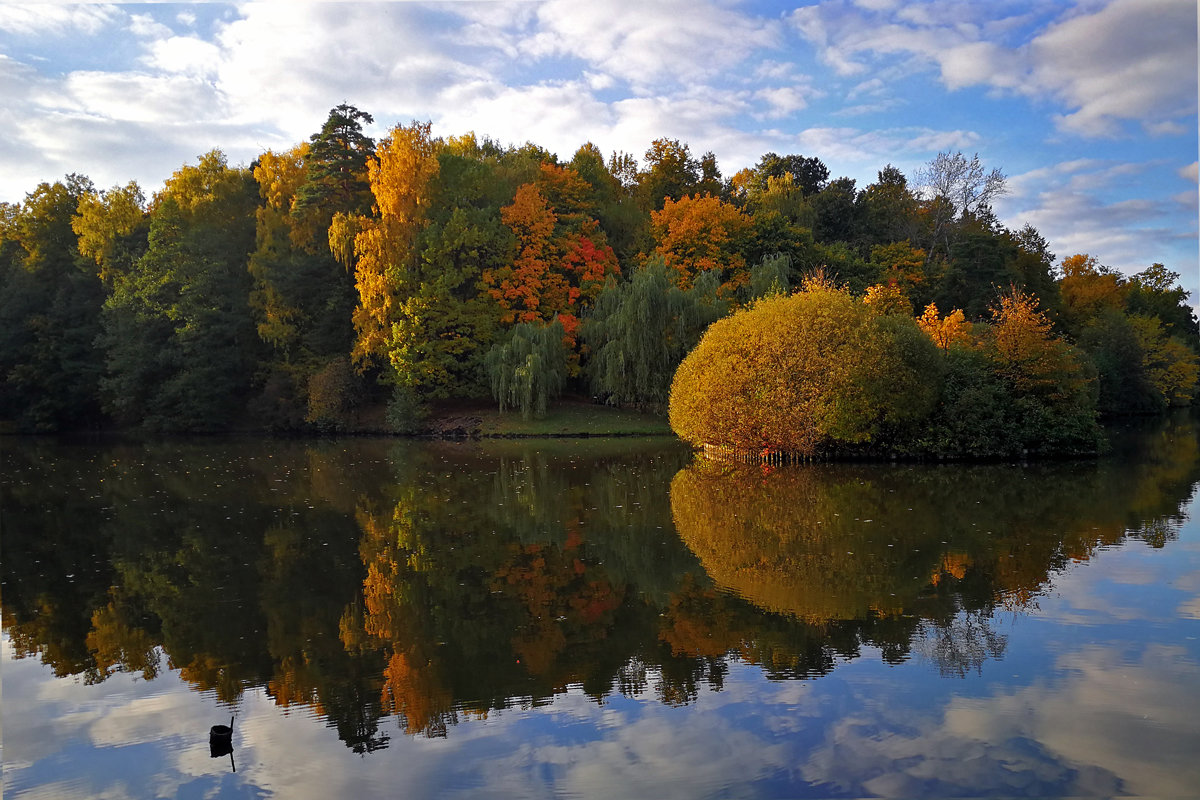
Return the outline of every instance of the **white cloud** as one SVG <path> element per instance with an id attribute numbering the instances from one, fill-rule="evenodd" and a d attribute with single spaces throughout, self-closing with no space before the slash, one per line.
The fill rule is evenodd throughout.
<path id="1" fill-rule="evenodd" d="M 1050 27 L 1030 44 L 1030 53 L 1035 65 L 1034 80 L 1039 90 L 1049 92 L 1075 110 L 1058 118 L 1062 128 L 1084 135 L 1111 135 L 1118 132 L 1118 121 L 1135 120 L 1150 126 L 1176 121 L 1179 116 L 1195 113 L 1197 92 L 1196 5 L 1193 0 L 1117 0 L 1094 13 L 1075 16 Z"/>
<path id="2" fill-rule="evenodd" d="M 220 69 L 223 54 L 216 45 L 194 37 L 171 36 L 164 39 L 158 39 L 150 45 L 149 52 L 144 61 L 149 67 L 160 69 L 166 72 L 206 78 L 214 77 Z"/>
<path id="3" fill-rule="evenodd" d="M 1200 162 L 1192 162 L 1191 164 L 1184 167 L 1179 170 L 1179 175 L 1194 182 L 1200 182 Z"/>
<path id="4" fill-rule="evenodd" d="M 1189 752 L 1199 732 L 1200 702 L 1190 688 L 1200 677 L 1200 670 L 1180 647 L 1151 646 L 1132 662 L 1116 648 L 1094 646 L 1062 656 L 1050 674 L 1026 687 L 998 690 L 982 697 L 952 696 L 945 706 L 919 710 L 904 702 L 894 703 L 876 691 L 860 691 L 868 698 L 861 709 L 849 709 L 794 768 L 811 784 L 838 787 L 838 794 L 917 797 L 978 795 L 1047 796 L 1098 796 L 1120 794 L 1147 796 L 1187 796 L 1200 781 L 1200 767 Z"/>
<path id="5" fill-rule="evenodd" d="M 59 5 L 46 3 L 32 4 L 7 4 L 0 4 L 0 31 L 21 36 L 40 35 L 62 36 L 78 33 L 91 36 L 102 30 L 121 16 L 122 12 L 115 5 L 103 4 Z"/>
<path id="6" fill-rule="evenodd" d="M 133 73 L 75 72 L 67 76 L 63 87 L 74 99 L 76 108 L 94 119 L 175 125 L 186 120 L 193 125 L 208 120 L 224 119 L 226 109 L 222 97 L 211 83 L 187 75 L 169 76 Z"/>
<path id="7" fill-rule="evenodd" d="M 951 90 L 982 84 L 988 84 L 999 89 L 1013 89 L 1019 87 L 1021 77 L 1019 63 L 1020 59 L 1017 54 L 993 42 L 971 41 L 947 49 L 937 55 L 943 82 Z"/>
<path id="8" fill-rule="evenodd" d="M 168 27 L 156 21 L 150 15 L 132 14 L 129 20 L 129 31 L 139 38 L 154 39 L 167 39 L 173 35 L 173 31 Z"/>
<path id="9" fill-rule="evenodd" d="M 1135 120 L 1152 133 L 1171 136 L 1195 128 L 1184 118 L 1195 113 L 1197 88 L 1196 6 L 1193 0 L 1114 0 L 1106 6 L 1067 14 L 1025 44 L 1004 41 L 1029 17 L 1009 14 L 1001 4 L 992 19 L 985 16 L 991 4 L 941 3 L 908 4 L 893 14 L 863 11 L 838 2 L 800 8 L 789 19 L 798 32 L 816 46 L 821 59 L 842 75 L 862 74 L 888 56 L 907 60 L 909 73 L 936 65 L 942 82 L 950 91 L 975 86 L 1058 101 L 1063 110 L 1053 117 L 1060 129 L 1085 136 L 1110 136 L 1120 132 L 1122 123 Z"/>
<path id="10" fill-rule="evenodd" d="M 776 48 L 780 42 L 777 24 L 769 20 L 755 19 L 714 3 L 687 0 L 647 3 L 640 0 L 594 0 L 585 4 L 569 0 L 552 0 L 536 6 L 536 18 L 530 20 L 533 33 L 525 32 L 517 45 L 521 52 L 532 57 L 563 56 L 578 59 L 640 87 L 666 82 L 684 85 L 719 73 L 757 50 Z"/>
<path id="11" fill-rule="evenodd" d="M 381 118 L 427 116 L 439 91 L 467 81 L 491 79 L 486 71 L 454 60 L 444 53 L 444 44 L 421 23 L 416 7 L 408 4 L 361 5 L 343 4 L 289 4 L 255 3 L 241 9 L 241 18 L 225 25 L 216 39 L 223 53 L 217 80 L 242 122 L 266 121 L 283 130 L 296 133 L 318 129 L 328 109 L 346 100 Z"/>
<path id="12" fill-rule="evenodd" d="M 907 165 L 915 166 L 924 162 L 937 151 L 965 149 L 973 146 L 980 138 L 975 132 L 958 130 L 943 131 L 926 128 L 898 128 L 868 131 L 849 127 L 815 127 L 800 131 L 795 140 L 801 152 L 818 155 L 831 168 L 831 173 L 872 175 L 884 164 L 891 163 L 903 168 Z"/>
<path id="13" fill-rule="evenodd" d="M 473 130 L 505 142 L 519 143 L 532 141 L 556 153 L 560 158 L 569 159 L 575 150 L 590 138 L 594 141 L 605 139 L 605 133 L 613 129 L 615 116 L 609 106 L 596 100 L 586 85 L 575 82 L 548 83 L 525 87 L 509 87 L 493 82 L 481 82 L 446 89 L 444 109 L 435 120 L 442 135 L 463 133 Z"/>
<path id="14" fill-rule="evenodd" d="M 1084 252 L 1129 275 L 1156 261 L 1185 273 L 1190 240 L 1193 253 L 1197 226 L 1194 215 L 1184 212 L 1167 197 L 1154 194 L 1130 193 L 1133 188 L 1147 186 L 1175 171 L 1162 162 L 1114 162 L 1095 159 L 1075 159 L 1012 176 L 1008 182 L 1010 194 L 996 203 L 996 212 L 1009 227 L 1018 228 L 1026 222 L 1035 226 L 1050 243 L 1051 249 L 1061 257 Z"/>
<path id="15" fill-rule="evenodd" d="M 766 116 L 774 118 L 788 116 L 807 107 L 808 104 L 805 91 L 798 87 L 777 87 L 760 89 L 754 94 L 757 98 L 762 100 L 768 105 L 769 109 Z"/>

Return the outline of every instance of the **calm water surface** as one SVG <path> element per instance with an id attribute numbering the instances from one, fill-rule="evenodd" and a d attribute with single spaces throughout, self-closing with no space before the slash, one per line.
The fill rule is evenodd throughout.
<path id="1" fill-rule="evenodd" d="M 528 797 L 1195 796 L 1200 794 L 1200 526 L 1195 515 L 1200 461 L 1195 423 L 1185 419 L 1126 435 L 1102 461 L 1023 465 L 823 465 L 769 469 L 706 464 L 669 440 L 450 443 L 362 440 L 121 444 L 1 439 L 3 796 L 29 798 L 284 797 Z M 233 717 L 232 753 L 212 757 L 208 729 Z"/>

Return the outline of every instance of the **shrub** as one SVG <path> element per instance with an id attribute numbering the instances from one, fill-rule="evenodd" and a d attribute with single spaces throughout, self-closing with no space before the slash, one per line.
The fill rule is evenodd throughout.
<path id="1" fill-rule="evenodd" d="M 937 349 L 910 318 L 879 315 L 861 301 L 821 280 L 809 279 L 797 294 L 764 298 L 748 309 L 713 324 L 695 349 L 683 360 L 672 384 L 669 413 L 671 426 L 681 438 L 695 445 L 717 445 L 755 453 L 764 450 L 809 454 L 828 444 L 858 444 L 893 439 L 930 413 L 937 396 L 940 365 Z"/>

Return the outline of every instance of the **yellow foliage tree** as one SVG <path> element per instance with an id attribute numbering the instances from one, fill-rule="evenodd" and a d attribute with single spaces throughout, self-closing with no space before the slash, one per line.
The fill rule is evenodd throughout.
<path id="1" fill-rule="evenodd" d="M 911 301 L 904 290 L 897 283 L 888 283 L 869 286 L 863 299 L 864 303 L 876 313 L 882 315 L 899 314 L 911 317 L 913 310 Z"/>
<path id="2" fill-rule="evenodd" d="M 941 350 L 948 351 L 952 344 L 969 344 L 971 340 L 971 325 L 966 320 L 962 309 L 956 309 L 944 318 L 940 317 L 936 304 L 930 303 L 925 309 L 922 315 L 917 318 L 917 324 Z"/>
<path id="3" fill-rule="evenodd" d="M 71 220 L 72 229 L 78 237 L 78 250 L 84 256 L 94 260 L 99 268 L 99 277 L 105 281 L 112 281 L 118 274 L 129 271 L 141 248 L 131 247 L 129 240 L 138 230 L 148 227 L 144 195 L 136 182 L 132 181 L 123 187 L 116 186 L 104 193 L 87 192 L 80 199 L 77 213 Z"/>
<path id="4" fill-rule="evenodd" d="M 1125 298 L 1128 288 L 1117 273 L 1099 264 L 1096 258 L 1085 254 L 1076 254 L 1064 259 L 1062 263 L 1062 277 L 1059 286 L 1063 304 L 1063 315 L 1068 326 L 1073 331 L 1079 330 L 1106 309 L 1123 310 L 1125 303 Z"/>
<path id="5" fill-rule="evenodd" d="M 1159 319 L 1141 315 L 1131 315 L 1129 319 L 1142 353 L 1142 366 L 1149 381 L 1168 406 L 1188 405 L 1196 393 L 1197 385 L 1200 380 L 1200 359 L 1179 338 L 1167 335 Z"/>
<path id="6" fill-rule="evenodd" d="M 748 309 L 714 323 L 677 370 L 671 389 L 669 412 L 671 426 L 680 437 L 696 445 L 713 445 L 757 454 L 765 450 L 809 455 L 828 442 L 868 443 L 887 430 L 923 418 L 931 409 L 937 394 L 936 350 L 911 318 L 878 315 L 860 300 L 826 282 L 809 279 L 797 294 L 764 298 Z"/>
<path id="7" fill-rule="evenodd" d="M 999 304 L 993 308 L 990 341 L 998 368 L 1019 393 L 1041 396 L 1053 402 L 1067 401 L 1082 392 L 1090 380 L 1080 359 L 1072 347 L 1052 333 L 1050 320 L 1038 309 L 1038 298 L 1015 287 L 1000 298 Z"/>
<path id="8" fill-rule="evenodd" d="M 430 200 L 429 186 L 441 170 L 437 157 L 440 141 L 432 137 L 430 123 L 413 122 L 410 126 L 397 126 L 379 143 L 374 157 L 368 161 L 368 175 L 378 217 L 373 219 L 338 214 L 330 228 L 330 249 L 343 260 L 349 254 L 347 244 L 351 239 L 359 303 L 352 316 L 357 334 L 353 355 L 360 366 L 377 359 L 385 358 L 394 342 L 393 330 L 402 298 L 412 291 L 415 279 L 416 237 L 426 217 Z"/>

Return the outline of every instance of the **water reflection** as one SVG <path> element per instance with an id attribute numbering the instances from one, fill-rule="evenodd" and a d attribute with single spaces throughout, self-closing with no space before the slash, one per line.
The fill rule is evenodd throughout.
<path id="1" fill-rule="evenodd" d="M 948 676 L 967 676 L 1007 651 L 1009 634 L 995 626 L 995 610 L 1028 611 L 1068 566 L 1131 537 L 1160 549 L 1172 541 L 1198 475 L 1195 430 L 1182 422 L 1138 439 L 1137 450 L 1106 461 L 1026 466 L 822 466 L 764 471 L 702 462 L 663 442 L 424 444 L 379 441 L 72 446 L 31 443 L 4 448 L 3 625 L 15 651 L 94 685 L 122 672 L 153 680 L 169 668 L 196 689 L 235 706 L 249 689 L 262 690 L 277 707 L 305 709 L 323 718 L 350 750 L 363 755 L 389 746 L 388 718 L 410 736 L 445 737 L 455 725 L 514 708 L 536 709 L 574 691 L 596 703 L 647 695 L 672 708 L 726 688 L 732 664 L 750 665 L 771 679 L 809 679 L 827 674 L 871 647 L 894 665 L 918 653 Z"/>
<path id="2" fill-rule="evenodd" d="M 670 492 L 675 527 L 714 583 L 759 608 L 820 627 L 833 642 L 839 632 L 850 635 L 838 652 L 855 652 L 855 639 L 879 647 L 888 661 L 905 659 L 913 643 L 947 675 L 961 675 L 1004 653 L 1006 639 L 989 621 L 996 608 L 1015 610 L 1029 607 L 1052 584 L 1053 574 L 1131 536 L 1159 548 L 1177 536 L 1179 503 L 1190 496 L 1196 476 L 1196 438 L 1185 429 L 1171 429 L 1147 438 L 1141 459 L 1061 464 L 948 466 L 824 464 L 782 469 L 701 460 L 678 472 Z"/>

